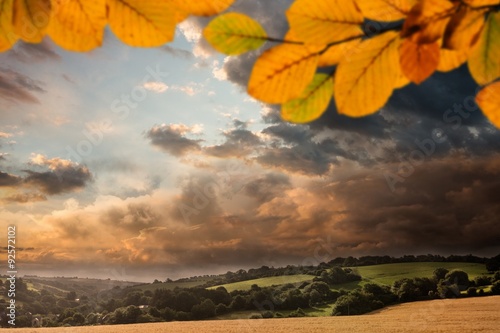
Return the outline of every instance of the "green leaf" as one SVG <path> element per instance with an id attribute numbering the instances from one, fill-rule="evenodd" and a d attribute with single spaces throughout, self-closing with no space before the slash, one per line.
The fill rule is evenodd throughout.
<path id="1" fill-rule="evenodd" d="M 299 98 L 290 101 L 282 105 L 281 115 L 284 120 L 296 123 L 306 123 L 315 120 L 321 116 L 328 106 L 333 94 L 333 87 L 334 85 L 332 76 L 325 74 L 316 74 L 311 82 Z"/>
<path id="2" fill-rule="evenodd" d="M 268 36 L 266 32 L 260 24 L 251 18 L 243 14 L 237 13 L 227 13 L 219 16 L 210 22 L 208 26 L 204 30 L 203 34 L 207 41 L 219 52 L 229 55 L 238 55 L 261 47 L 266 41 Z"/>

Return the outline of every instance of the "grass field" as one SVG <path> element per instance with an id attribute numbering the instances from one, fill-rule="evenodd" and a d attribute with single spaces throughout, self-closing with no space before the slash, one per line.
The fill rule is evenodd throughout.
<path id="1" fill-rule="evenodd" d="M 458 269 L 463 270 L 469 274 L 469 278 L 472 279 L 479 275 L 488 274 L 484 264 L 466 263 L 450 263 L 444 262 L 440 263 L 432 262 L 426 263 L 401 263 L 354 267 L 364 280 L 357 282 L 352 282 L 336 285 L 333 289 L 341 289 L 352 290 L 360 287 L 369 282 L 384 285 L 392 285 L 395 281 L 403 278 L 426 277 L 432 277 L 433 271 L 440 266 L 449 270 Z M 306 281 L 311 281 L 314 276 L 308 275 L 296 275 L 294 276 L 282 276 L 256 279 L 222 285 L 230 292 L 236 290 L 249 290 L 253 284 L 263 287 L 275 285 L 280 285 L 288 283 L 298 283 Z M 209 288 L 217 288 L 218 286 Z"/>
<path id="2" fill-rule="evenodd" d="M 425 277 L 432 277 L 433 271 L 440 266 L 449 270 L 458 269 L 462 270 L 468 273 L 470 279 L 472 279 L 479 275 L 488 274 L 484 264 L 466 263 L 429 262 L 427 263 L 404 263 L 388 264 L 369 266 L 364 266 L 356 267 L 357 270 L 362 277 L 364 283 L 369 282 L 385 285 L 392 285 L 394 281 L 404 278 Z"/>
<path id="3" fill-rule="evenodd" d="M 301 275 L 279 276 L 256 279 L 238 282 L 227 284 L 221 285 L 229 292 L 236 290 L 249 290 L 253 284 L 257 284 L 260 287 L 266 287 L 276 285 L 281 285 L 289 283 L 300 283 L 306 281 L 311 281 L 315 277 L 312 275 L 307 275 L 303 274 Z M 215 289 L 220 286 L 209 287 L 208 289 Z"/>
<path id="4" fill-rule="evenodd" d="M 213 277 L 201 277 L 196 279 L 183 282 L 176 282 L 178 281 L 170 282 L 156 283 L 152 284 L 148 284 L 138 285 L 130 288 L 133 289 L 144 291 L 148 290 L 153 291 L 157 289 L 163 289 L 172 290 L 177 287 L 182 288 L 193 288 L 198 286 L 203 285 L 208 282 L 213 280 Z"/>
<path id="5" fill-rule="evenodd" d="M 342 317 L 298 318 L 255 320 L 233 320 L 229 321 L 221 320 L 190 322 L 179 322 L 88 327 L 27 329 L 5 329 L 1 332 L 10 333 L 132 333 L 138 332 L 151 333 L 173 332 L 182 333 L 200 332 L 207 333 L 239 333 L 262 332 L 285 333 L 293 332 L 324 333 L 332 332 L 339 333 L 364 333 L 368 332 L 387 333 L 407 333 L 411 332 L 448 333 L 499 332 L 500 312 L 500 296 L 493 296 L 469 299 L 451 299 L 409 303 L 385 308 L 375 313 L 361 316 Z"/>

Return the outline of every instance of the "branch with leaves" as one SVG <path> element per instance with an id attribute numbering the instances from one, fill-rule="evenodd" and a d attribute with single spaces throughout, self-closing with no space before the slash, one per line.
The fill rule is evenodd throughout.
<path id="1" fill-rule="evenodd" d="M 283 39 L 270 37 L 259 23 L 246 15 L 232 12 L 220 14 L 232 5 L 235 0 L 208 0 L 192 1 L 170 0 L 0 0 L 0 52 L 12 47 L 18 39 L 34 43 L 40 42 L 45 35 L 49 35 L 55 43 L 66 49 L 81 52 L 90 50 L 102 44 L 104 28 L 107 24 L 120 40 L 131 46 L 148 47 L 163 45 L 174 38 L 176 25 L 191 15 L 206 16 L 217 15 L 204 30 L 204 36 L 215 49 L 227 55 L 237 55 L 261 48 L 266 41 L 278 44 L 263 52 L 256 61 L 248 85 L 248 94 L 263 102 L 282 105 L 282 116 L 285 120 L 298 123 L 309 122 L 321 117 L 333 97 L 339 113 L 354 117 L 360 117 L 372 114 L 384 106 L 394 91 L 411 83 L 420 84 L 437 71 L 446 72 L 457 68 L 466 62 L 473 79 L 483 87 L 475 99 L 491 122 L 500 127 L 500 19 L 500 0 L 296 0 L 286 12 L 290 29 Z M 328 75 L 323 73 L 322 67 L 331 68 Z"/>

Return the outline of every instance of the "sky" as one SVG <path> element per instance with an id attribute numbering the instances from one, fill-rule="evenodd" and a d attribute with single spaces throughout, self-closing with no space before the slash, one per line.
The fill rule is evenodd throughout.
<path id="1" fill-rule="evenodd" d="M 357 119 L 338 115 L 333 101 L 322 118 L 304 126 L 282 122 L 277 105 L 265 105 L 246 95 L 246 84 L 259 51 L 228 58 L 210 48 L 200 34 L 208 19 L 191 17 L 179 25 L 174 42 L 158 48 L 139 49 L 124 45 L 107 29 L 103 46 L 89 53 L 74 53 L 60 49 L 48 37 L 40 44 L 18 43 L 12 50 L 0 54 L 0 244 L 6 244 L 7 226 L 17 225 L 18 273 L 48 276 L 79 276 L 141 281 L 221 273 L 265 265 L 316 264 L 342 256 L 426 254 L 470 254 L 492 257 L 500 252 L 500 229 L 497 222 L 500 215 L 500 132 L 486 120 L 473 101 L 477 88 L 465 66 L 449 73 L 436 73 L 423 84 L 409 86 L 395 92 L 386 106 L 373 116 Z M 292 2 L 288 0 L 238 0 L 230 10 L 247 13 L 261 22 L 271 36 L 282 37 L 288 28 L 283 12 Z M 6 262 L 6 249 L 1 248 L 2 261 Z"/>

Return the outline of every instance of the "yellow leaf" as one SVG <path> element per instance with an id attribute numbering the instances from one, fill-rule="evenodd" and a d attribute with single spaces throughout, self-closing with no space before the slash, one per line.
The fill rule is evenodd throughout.
<path id="1" fill-rule="evenodd" d="M 440 61 L 437 70 L 441 72 L 447 72 L 455 69 L 459 67 L 467 61 L 468 53 L 465 51 L 460 51 L 444 49 L 440 49 Z"/>
<path id="2" fill-rule="evenodd" d="M 402 43 L 400 50 L 400 61 L 402 72 L 414 83 L 419 84 L 425 80 L 434 73 L 439 64 L 440 48 L 439 43 L 419 44 L 409 39 L 405 39 Z"/>
<path id="3" fill-rule="evenodd" d="M 197 1 L 191 0 L 179 0 L 184 3 L 182 4 L 188 13 L 193 15 L 200 16 L 210 16 L 218 14 L 222 12 L 231 6 L 234 2 L 234 0 L 195 0 Z"/>
<path id="4" fill-rule="evenodd" d="M 41 42 L 46 32 L 46 30 L 50 21 L 51 11 L 51 5 L 50 0 L 14 0 L 14 12 L 13 21 L 14 31 L 24 42 L 37 43 Z"/>
<path id="5" fill-rule="evenodd" d="M 478 84 L 485 85 L 500 77 L 500 43 L 498 42 L 500 39 L 500 13 L 496 12 L 490 14 L 479 38 L 479 40 L 470 53 L 468 60 L 469 69 L 472 76 Z"/>
<path id="6" fill-rule="evenodd" d="M 454 14 L 447 26 L 444 36 L 443 45 L 444 48 L 459 50 L 468 50 L 471 46 L 475 44 L 484 25 L 485 20 L 484 20 L 486 9 L 473 9 L 463 5 L 456 14 Z"/>
<path id="7" fill-rule="evenodd" d="M 360 26 L 363 22 L 364 18 L 357 8 L 353 0 L 296 0 L 286 13 L 293 34 L 303 42 L 317 44 L 327 44 L 364 34 Z"/>
<path id="8" fill-rule="evenodd" d="M 60 46 L 68 50 L 82 52 L 91 50 L 102 45 L 104 30 L 106 23 L 106 0 L 53 0 L 53 15 L 47 32 L 54 41 Z"/>
<path id="9" fill-rule="evenodd" d="M 399 48 L 401 41 L 397 32 L 390 31 L 373 38 L 363 41 L 360 45 L 362 52 L 354 54 L 350 61 L 341 62 L 337 69 L 335 79 L 335 99 L 339 113 L 354 117 L 361 117 L 371 114 L 375 112 L 384 105 L 391 95 L 396 83 L 400 80 L 401 70 L 399 65 Z"/>
<path id="10" fill-rule="evenodd" d="M 248 93 L 255 98 L 267 103 L 275 103 L 279 104 L 287 102 L 292 99 L 299 97 L 304 90 L 313 78 L 316 70 L 321 47 L 310 45 L 311 46 L 303 45 L 283 44 L 272 48 L 263 53 L 255 63 L 248 85 Z"/>
<path id="11" fill-rule="evenodd" d="M 500 128 L 500 82 L 496 82 L 485 87 L 480 91 L 476 97 L 476 102 L 483 112 L 488 119 L 498 128 Z"/>
<path id="12" fill-rule="evenodd" d="M 500 0 L 462 0 L 464 3 L 474 8 L 486 6 L 491 6 L 500 5 Z"/>
<path id="13" fill-rule="evenodd" d="M 15 44 L 18 39 L 18 37 L 13 31 L 12 21 L 13 17 L 13 0 L 0 0 L 0 53 L 9 49 Z"/>
<path id="14" fill-rule="evenodd" d="M 326 74 L 316 74 L 313 79 L 313 80 L 307 87 L 300 97 L 283 104 L 281 111 L 281 115 L 284 120 L 296 123 L 306 123 L 315 120 L 321 116 L 327 108 L 332 97 L 333 91 L 333 80 L 331 76 Z"/>
<path id="15" fill-rule="evenodd" d="M 146 47 L 159 46 L 173 40 L 175 32 L 176 15 L 171 3 L 163 1 L 147 0 L 107 0 L 108 8 L 108 19 L 111 29 L 120 40 L 131 46 Z"/>
<path id="16" fill-rule="evenodd" d="M 405 18 L 410 11 L 412 7 L 416 4 L 417 0 L 355 0 L 365 18 L 378 21 L 395 21 L 400 20 Z"/>
<path id="17" fill-rule="evenodd" d="M 404 87 L 408 85 L 411 81 L 405 76 L 403 72 L 401 72 L 399 77 L 397 81 L 396 81 L 394 85 L 394 89 L 399 89 Z"/>
<path id="18" fill-rule="evenodd" d="M 222 53 L 230 55 L 238 55 L 259 48 L 266 42 L 267 34 L 261 25 L 251 18 L 243 14 L 235 13 L 227 13 L 219 16 L 210 22 L 203 32 L 205 39 L 217 50 Z"/>
<path id="19" fill-rule="evenodd" d="M 354 40 L 334 45 L 330 47 L 323 53 L 320 56 L 318 64 L 319 67 L 324 67 L 336 65 L 342 61 L 350 61 L 350 59 L 355 53 L 360 52 L 359 46 L 361 42 L 361 39 L 356 39 Z"/>
<path id="20" fill-rule="evenodd" d="M 401 34 L 402 37 L 411 37 L 414 42 L 421 43 L 432 43 L 442 38 L 446 26 L 455 10 L 455 4 L 447 0 L 420 0 L 411 10 L 403 25 L 403 28 Z"/>

